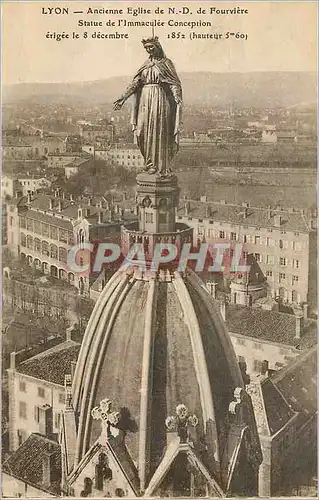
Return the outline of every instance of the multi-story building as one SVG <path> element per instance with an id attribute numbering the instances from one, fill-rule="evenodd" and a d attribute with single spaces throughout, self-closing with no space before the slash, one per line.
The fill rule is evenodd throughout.
<path id="1" fill-rule="evenodd" d="M 245 202 L 242 207 L 222 201 L 218 203 L 212 202 L 208 203 L 206 197 L 202 197 L 202 202 L 185 201 L 184 207 L 179 208 L 177 212 L 177 219 L 186 223 L 194 229 L 194 243 L 202 242 L 211 243 L 221 242 L 233 245 L 243 243 L 245 252 L 253 254 L 267 280 L 270 289 L 273 295 L 280 298 L 285 303 L 295 303 L 308 302 L 309 260 L 309 237 L 311 230 L 307 218 L 302 211 L 251 207 Z"/>
<path id="2" fill-rule="evenodd" d="M 33 174 L 25 175 L 19 175 L 5 174 L 1 180 L 1 195 L 5 198 L 6 196 L 13 197 L 16 191 L 22 190 L 21 191 L 25 196 L 29 192 L 33 193 L 41 189 L 45 188 L 50 187 L 51 183 L 49 180 L 42 176 L 38 176 Z"/>
<path id="3" fill-rule="evenodd" d="M 88 291 L 89 285 L 89 272 L 86 277 L 77 275 L 69 268 L 67 260 L 68 252 L 72 245 L 80 243 L 103 241 L 107 238 L 115 239 L 119 231 L 123 218 L 131 219 L 135 214 L 125 213 L 117 203 L 114 207 L 103 197 L 91 198 L 76 200 L 71 195 L 68 199 L 57 190 L 54 196 L 43 194 L 33 194 L 29 193 L 27 197 L 18 196 L 10 200 L 7 207 L 7 238 L 8 248 L 16 255 L 45 274 L 49 274 L 56 278 L 66 280 L 71 284 Z"/>
<path id="4" fill-rule="evenodd" d="M 17 177 L 9 174 L 6 174 L 2 176 L 1 181 L 1 196 L 3 200 L 7 197 L 13 197 L 15 192 L 18 190 L 22 190 L 22 187 Z"/>
<path id="5" fill-rule="evenodd" d="M 111 124 L 107 125 L 82 125 L 80 128 L 80 135 L 84 140 L 93 141 L 93 142 L 98 138 L 104 138 L 109 140 L 113 140 L 114 132 L 114 126 Z"/>
<path id="6" fill-rule="evenodd" d="M 315 320 L 304 317 L 302 312 L 296 315 L 267 310 L 260 308 L 255 308 L 229 304 L 225 308 L 225 320 L 239 363 L 245 363 L 249 375 L 263 374 L 270 370 L 276 371 L 287 365 L 298 356 L 317 344 L 317 324 Z"/>
<path id="7" fill-rule="evenodd" d="M 65 152 L 63 153 L 49 153 L 47 156 L 47 166 L 51 168 L 63 168 L 70 163 L 81 158 L 81 155 L 78 153 L 70 153 Z"/>
<path id="8" fill-rule="evenodd" d="M 143 158 L 136 144 L 115 144 L 108 150 L 108 156 L 115 164 L 120 165 L 129 170 L 137 171 L 142 170 L 144 162 Z"/>
<path id="9" fill-rule="evenodd" d="M 78 158 L 64 166 L 65 177 L 68 179 L 79 172 L 81 168 L 87 168 L 91 163 L 91 159 L 83 158 Z"/>
<path id="10" fill-rule="evenodd" d="M 258 492 L 260 497 L 281 496 L 291 497 L 296 496 L 303 497 L 316 496 L 316 486 L 314 478 L 317 473 L 317 370 L 317 348 L 313 347 L 287 366 L 269 377 L 265 376 L 256 379 L 247 386 L 247 392 L 251 396 L 254 407 L 263 458 L 259 471 L 259 483 Z"/>
<path id="11" fill-rule="evenodd" d="M 72 373 L 72 366 L 75 364 L 81 345 L 67 338 L 67 340 L 28 359 L 18 364 L 16 353 L 11 353 L 10 364 L 8 371 L 9 403 L 9 445 L 10 451 L 14 451 L 34 432 L 57 438 L 60 428 L 60 414 L 65 402 L 64 380 L 65 376 Z"/>
<path id="12" fill-rule="evenodd" d="M 47 156 L 49 154 L 58 154 L 66 152 L 66 144 L 65 140 L 57 136 L 50 136 L 30 135 L 24 136 L 22 135 L 18 137 L 5 138 L 5 139 L 2 145 L 3 157 L 7 159 L 14 159 L 18 160 L 34 158 L 39 158 Z"/>

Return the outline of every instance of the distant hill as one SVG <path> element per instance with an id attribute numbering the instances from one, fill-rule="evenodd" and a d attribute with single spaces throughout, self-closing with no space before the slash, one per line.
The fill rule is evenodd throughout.
<path id="1" fill-rule="evenodd" d="M 200 72 L 198 73 L 181 73 L 185 103 L 189 105 L 218 106 L 226 106 L 231 102 L 241 107 L 284 107 L 295 106 L 301 103 L 315 103 L 317 98 L 316 83 L 316 73 L 306 72 L 262 72 L 240 73 L 222 73 Z M 31 83 L 3 86 L 3 103 L 25 100 L 42 103 L 67 103 L 74 104 L 78 102 L 100 104 L 114 101 L 125 88 L 131 77 L 115 77 L 104 80 L 75 83 Z"/>

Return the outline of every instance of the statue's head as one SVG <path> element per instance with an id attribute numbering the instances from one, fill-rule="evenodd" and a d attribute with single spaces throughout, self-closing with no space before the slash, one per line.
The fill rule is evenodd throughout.
<path id="1" fill-rule="evenodd" d="M 151 38 L 143 39 L 142 42 L 144 46 L 144 47 L 150 56 L 151 57 L 161 58 L 165 57 L 165 55 L 162 47 L 159 41 L 158 37 L 149 37 Z"/>

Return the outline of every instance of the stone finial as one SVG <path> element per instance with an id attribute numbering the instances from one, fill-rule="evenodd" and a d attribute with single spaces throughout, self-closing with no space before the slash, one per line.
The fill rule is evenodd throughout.
<path id="1" fill-rule="evenodd" d="M 166 426 L 169 431 L 177 431 L 181 443 L 187 442 L 189 439 L 189 428 L 198 426 L 198 417 L 194 414 L 190 416 L 187 407 L 183 404 L 179 404 L 176 408 L 176 415 L 168 416 L 165 421 Z"/>
<path id="2" fill-rule="evenodd" d="M 117 426 L 119 422 L 120 417 L 120 413 L 112 411 L 113 400 L 106 398 L 100 401 L 100 405 L 93 408 L 91 412 L 92 418 L 96 420 L 101 420 L 102 428 L 102 435 L 107 441 L 111 437 L 116 437 L 119 433 Z"/>
<path id="3" fill-rule="evenodd" d="M 237 387 L 234 391 L 234 401 L 230 402 L 229 407 L 229 412 L 234 415 L 238 414 L 238 411 L 240 406 L 242 402 L 242 398 L 244 393 L 244 389 L 240 387 Z"/>

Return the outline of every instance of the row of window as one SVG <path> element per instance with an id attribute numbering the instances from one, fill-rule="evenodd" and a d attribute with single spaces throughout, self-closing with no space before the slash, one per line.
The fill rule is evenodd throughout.
<path id="1" fill-rule="evenodd" d="M 32 220 L 34 219 L 24 217 L 20 217 L 20 228 L 25 229 L 31 232 L 44 236 L 51 238 L 49 239 L 57 240 L 61 242 L 68 243 L 73 239 L 73 233 L 70 231 L 52 225 L 37 221 Z"/>
<path id="2" fill-rule="evenodd" d="M 20 392 L 22 392 L 26 393 L 27 391 L 27 385 L 25 380 L 20 380 L 19 383 L 19 388 Z M 45 398 L 46 392 L 45 394 L 45 389 L 42 387 L 38 387 L 37 389 L 37 393 L 38 397 Z M 63 392 L 59 393 L 59 403 L 64 403 L 65 399 L 65 396 Z"/>
<path id="3" fill-rule="evenodd" d="M 123 155 L 117 154 L 117 156 L 115 156 L 119 159 L 120 158 L 125 159 L 125 158 L 129 159 L 133 159 L 133 160 L 137 159 L 138 160 L 142 160 L 142 156 L 130 155 L 131 154 L 126 155 L 122 154 Z"/>
<path id="4" fill-rule="evenodd" d="M 293 275 L 292 277 L 291 275 L 291 285 L 293 286 L 299 283 L 299 278 L 297 275 Z M 285 274 L 287 273 L 279 273 L 279 274 L 278 278 L 280 282 L 284 282 L 289 277 Z M 268 270 L 266 272 L 266 276 L 269 278 L 271 278 L 275 275 L 274 274 L 272 270 Z"/>
<path id="5" fill-rule="evenodd" d="M 28 420 L 28 410 L 27 403 L 23 401 L 19 401 L 19 417 L 24 420 Z M 34 418 L 35 422 L 39 423 L 41 417 L 40 417 L 42 409 L 38 406 L 34 406 Z M 54 426 L 57 430 L 60 426 L 60 412 L 56 412 L 54 415 Z"/>
<path id="6" fill-rule="evenodd" d="M 269 237 L 266 238 L 262 238 L 258 235 L 254 236 L 245 234 L 240 236 L 235 232 L 226 233 L 224 230 L 217 231 L 213 230 L 208 230 L 208 237 L 212 238 L 216 238 L 225 239 L 232 241 L 240 241 L 243 243 L 248 243 L 253 244 L 258 246 L 277 247 L 283 249 L 298 251 L 302 249 L 302 242 L 296 241 L 290 241 L 281 239 L 279 240 L 275 240 Z M 205 231 L 199 231 L 199 233 L 204 235 Z"/>
<path id="7" fill-rule="evenodd" d="M 21 233 L 20 242 L 21 247 L 24 247 L 42 254 L 56 260 L 60 262 L 67 263 L 67 255 L 68 253 L 66 249 L 62 247 L 59 247 L 53 244 L 50 244 L 46 241 L 42 241 L 37 238 L 33 238 L 29 235 L 26 236 L 24 233 Z"/>
<path id="8" fill-rule="evenodd" d="M 287 267 L 290 265 L 294 269 L 300 269 L 301 265 L 300 260 L 296 259 L 294 259 L 290 260 L 285 257 L 279 257 L 279 259 L 272 255 L 265 255 L 258 253 L 254 253 L 254 256 L 257 262 L 266 264 L 273 265 L 277 264 L 283 267 Z"/>

